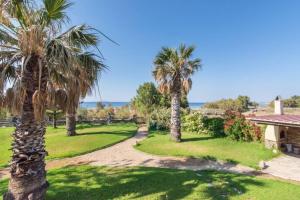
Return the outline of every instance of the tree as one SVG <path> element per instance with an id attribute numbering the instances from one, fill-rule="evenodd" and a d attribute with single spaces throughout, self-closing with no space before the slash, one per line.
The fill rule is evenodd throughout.
<path id="1" fill-rule="evenodd" d="M 237 99 L 237 101 L 241 106 L 241 111 L 243 112 L 249 110 L 249 105 L 251 104 L 250 97 L 246 96 L 239 95 Z"/>
<path id="2" fill-rule="evenodd" d="M 160 91 L 165 94 L 170 94 L 171 100 L 171 124 L 170 131 L 172 140 L 179 142 L 181 141 L 180 108 L 180 102 L 182 95 L 182 91 L 184 91 L 184 94 L 188 94 L 189 90 L 191 89 L 192 83 L 191 76 L 201 67 L 200 63 L 200 59 L 191 59 L 193 53 L 195 48 L 192 46 L 188 47 L 184 45 L 180 45 L 178 49 L 169 48 L 163 47 L 161 51 L 157 55 L 154 61 L 155 68 L 153 71 L 153 75 L 156 81 L 158 82 Z"/>
<path id="3" fill-rule="evenodd" d="M 60 81 L 65 81 L 64 88 L 66 92 L 67 99 L 66 110 L 66 124 L 67 136 L 72 136 L 76 135 L 76 112 L 79 105 L 80 99 L 86 97 L 87 93 L 91 93 L 92 89 L 97 86 L 99 74 L 107 67 L 103 63 L 98 60 L 94 59 L 95 56 L 89 52 L 85 52 L 79 56 L 80 65 L 74 66 L 74 70 L 63 79 Z"/>
<path id="4" fill-rule="evenodd" d="M 97 47 L 98 41 L 97 30 L 85 25 L 71 27 L 70 29 L 62 33 L 60 31 L 62 26 L 68 19 L 64 12 L 71 4 L 66 0 L 45 0 L 36 4 L 33 0 L 5 0 L 7 1 L 0 1 L 0 70 L 1 74 L 0 85 L 0 93 L 1 105 L 6 107 L 16 116 L 20 117 L 16 125 L 16 129 L 13 135 L 13 139 L 12 148 L 13 152 L 10 167 L 11 178 L 9 184 L 8 191 L 4 196 L 4 200 L 19 199 L 27 199 L 36 200 L 44 199 L 48 185 L 46 178 L 45 161 L 44 161 L 46 154 L 44 137 L 45 131 L 45 123 L 44 118 L 46 107 L 45 103 L 50 93 L 47 86 L 52 83 L 54 86 L 55 75 L 72 73 L 74 67 L 82 64 L 80 57 L 83 48 Z M 89 60 L 85 60 L 85 66 L 88 65 Z M 7 84 L 11 80 L 13 80 L 11 85 Z M 6 86 L 12 86 L 5 91 Z"/>
<path id="5" fill-rule="evenodd" d="M 58 115 L 62 114 L 62 111 L 56 108 L 52 108 L 48 110 L 46 110 L 46 113 L 49 117 L 50 118 L 52 119 L 52 127 L 56 129 L 57 127 L 57 121 Z"/>
<path id="6" fill-rule="evenodd" d="M 137 90 L 137 94 L 133 99 L 131 103 L 140 114 L 147 117 L 155 108 L 155 107 L 159 106 L 161 97 L 161 95 L 157 90 L 153 82 L 147 82 L 143 84 L 139 86 L 139 87 Z"/>

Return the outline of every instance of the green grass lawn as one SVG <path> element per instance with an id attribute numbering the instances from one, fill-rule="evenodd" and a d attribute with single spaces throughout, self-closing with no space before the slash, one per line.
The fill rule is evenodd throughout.
<path id="1" fill-rule="evenodd" d="M 116 123 L 118 124 L 104 125 L 93 125 L 83 124 L 77 126 L 77 131 L 78 135 L 71 137 L 66 136 L 66 132 L 64 127 L 60 126 L 56 129 L 49 127 L 47 128 L 46 139 L 46 149 L 49 154 L 46 159 L 53 159 L 57 158 L 70 157 L 93 151 L 99 149 L 103 148 L 116 143 L 125 139 L 135 134 L 137 130 L 136 124 L 130 123 Z M 0 148 L 0 166 L 6 166 L 10 160 L 11 150 L 9 150 L 11 141 L 11 133 L 13 132 L 13 128 L 0 128 L 0 139 L 1 143 Z"/>
<path id="2" fill-rule="evenodd" d="M 213 171 L 205 171 L 197 172 L 182 170 L 137 167 L 135 168 L 113 168 L 101 167 L 81 166 L 79 167 L 68 167 L 54 170 L 50 170 L 47 176 L 50 183 L 50 187 L 47 193 L 47 200 L 77 200 L 120 199 L 168 199 L 172 200 L 181 199 L 211 199 L 215 200 L 238 199 L 242 200 L 246 199 L 261 200 L 269 199 L 276 200 L 298 200 L 300 197 L 300 185 L 279 181 L 229 173 Z M 6 190 L 8 181 L 3 179 L 0 183 L 0 197 Z"/>
<path id="3" fill-rule="evenodd" d="M 220 138 L 205 135 L 191 134 L 187 133 L 183 133 L 182 137 L 183 141 L 180 143 L 175 143 L 169 140 L 169 132 L 157 131 L 151 131 L 147 139 L 144 140 L 137 145 L 136 148 L 142 151 L 153 154 L 162 155 L 181 156 L 192 157 L 196 157 L 210 159 L 214 159 L 228 161 L 245 165 L 252 167 L 257 168 L 259 161 L 264 160 L 268 160 L 276 156 L 272 151 L 265 148 L 263 144 L 256 142 L 241 142 L 233 141 L 227 138 L 218 137 Z"/>

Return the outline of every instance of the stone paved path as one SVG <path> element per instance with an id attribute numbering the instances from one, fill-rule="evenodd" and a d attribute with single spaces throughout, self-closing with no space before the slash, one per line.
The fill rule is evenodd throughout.
<path id="1" fill-rule="evenodd" d="M 284 155 L 266 162 L 267 168 L 261 171 L 264 173 L 271 174 L 271 175 L 285 179 L 293 180 L 295 181 L 299 181 L 300 183 L 300 156 L 298 155 Z"/>
<path id="2" fill-rule="evenodd" d="M 189 158 L 184 158 L 165 156 L 159 156 L 147 154 L 139 151 L 133 148 L 136 143 L 146 138 L 147 134 L 147 131 L 145 127 L 140 127 L 138 132 L 135 136 L 127 140 L 107 148 L 83 155 L 70 158 L 48 161 L 46 167 L 48 169 L 59 168 L 65 166 L 87 164 L 95 166 L 137 166 L 156 167 L 171 168 L 182 169 L 197 170 L 212 169 L 245 174 L 252 174 L 255 170 L 249 167 L 233 164 L 226 163 L 219 161 L 214 161 L 204 160 Z M 1 171 L 0 172 L 0 178 L 8 177 L 8 170 L 6 169 Z"/>

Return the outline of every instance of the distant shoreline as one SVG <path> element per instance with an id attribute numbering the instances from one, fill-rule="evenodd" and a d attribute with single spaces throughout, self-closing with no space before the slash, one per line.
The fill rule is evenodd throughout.
<path id="1" fill-rule="evenodd" d="M 104 104 L 106 106 L 110 106 L 119 108 L 120 107 L 128 105 L 131 102 L 116 102 L 104 101 L 100 103 Z M 83 102 L 81 103 L 80 104 L 80 108 L 92 109 L 96 108 L 96 106 L 97 102 Z M 189 105 L 191 109 L 198 109 L 202 107 L 205 103 L 198 102 L 200 103 L 194 102 L 190 102 Z"/>

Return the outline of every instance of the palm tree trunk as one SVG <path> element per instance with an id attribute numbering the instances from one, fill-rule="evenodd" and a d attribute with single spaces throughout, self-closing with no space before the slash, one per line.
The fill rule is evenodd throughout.
<path id="1" fill-rule="evenodd" d="M 67 113 L 66 118 L 66 122 L 67 136 L 75 136 L 76 134 L 76 116 L 75 112 L 76 114 L 75 110 L 74 112 Z"/>
<path id="2" fill-rule="evenodd" d="M 171 93 L 171 125 L 170 129 L 171 135 L 171 139 L 176 142 L 180 142 L 181 140 L 181 130 L 180 113 L 180 95 L 181 97 L 180 89 L 177 89 Z"/>
<path id="3" fill-rule="evenodd" d="M 8 192 L 4 194 L 3 199 L 6 200 L 38 200 L 45 199 L 45 196 L 48 185 L 46 178 L 45 162 L 44 160 L 47 153 L 45 150 L 45 143 L 44 139 L 45 129 L 45 121 L 38 122 L 35 120 L 32 99 L 34 93 L 39 87 L 39 68 L 38 61 L 39 57 L 35 55 L 32 55 L 23 73 L 22 80 L 22 84 L 24 85 L 26 94 L 21 113 L 21 117 L 16 124 L 16 129 L 12 136 L 13 138 L 12 148 L 13 152 L 10 168 L 11 177 L 9 183 Z M 46 91 L 47 75 L 46 69 L 43 67 L 40 89 L 42 93 Z"/>

